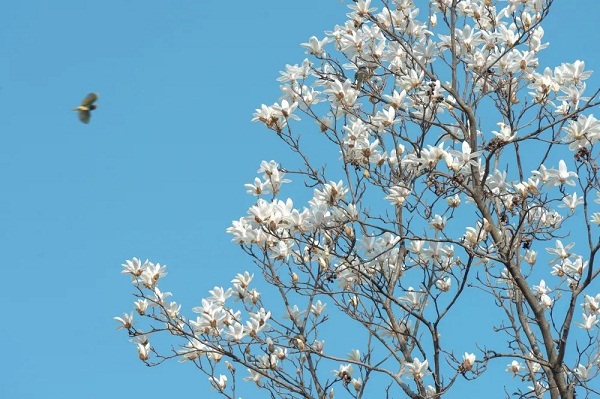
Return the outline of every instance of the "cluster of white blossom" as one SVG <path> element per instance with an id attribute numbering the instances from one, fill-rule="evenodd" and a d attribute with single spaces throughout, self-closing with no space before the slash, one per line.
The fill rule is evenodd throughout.
<path id="1" fill-rule="evenodd" d="M 271 252 L 271 256 L 278 259 L 286 259 L 291 255 L 302 256 L 298 248 L 294 248 L 293 237 L 298 234 L 309 234 L 314 233 L 321 228 L 330 228 L 351 222 L 356 216 L 356 207 L 345 199 L 347 190 L 340 181 L 325 184 L 321 190 L 315 189 L 314 196 L 308 206 L 300 210 L 294 208 L 292 200 L 288 198 L 284 201 L 276 199 L 270 201 L 260 198 L 248 211 L 248 216 L 241 218 L 226 230 L 234 236 L 234 241 L 239 244 L 251 244 L 266 248 Z M 278 187 L 283 183 L 289 182 L 281 171 L 268 174 L 264 181 L 255 180 L 255 183 L 246 185 L 248 187 Z M 277 164 L 273 161 L 268 163 L 263 161 L 262 165 L 269 165 L 276 168 Z M 257 195 L 259 190 L 251 189 L 252 194 Z"/>
<path id="2" fill-rule="evenodd" d="M 268 283 L 276 287 L 285 308 L 283 320 L 274 320 L 256 290 L 248 288 L 254 275 L 238 274 L 230 289 L 215 287 L 194 311 L 196 319 L 183 318 L 179 305 L 158 289 L 158 281 L 166 275 L 164 266 L 132 259 L 122 266 L 140 292 L 134 306 L 138 313 L 167 324 L 166 330 L 187 340 L 176 353 L 183 360 L 197 361 L 205 355 L 216 363 L 222 356 L 246 366 L 250 375 L 244 379 L 263 387 L 272 384 L 272 393 L 296 389 L 299 396 L 332 397 L 335 383 L 353 387 L 353 397 L 361 397 L 370 371 L 393 379 L 405 395 L 436 399 L 461 376 L 476 379 L 495 358 L 515 356 L 505 371 L 531 383 L 521 396 L 540 397 L 551 388 L 567 394 L 569 385 L 583 385 L 599 373 L 594 367 L 600 357 L 599 330 L 600 296 L 585 294 L 598 274 L 593 259 L 600 247 L 594 225 L 600 225 L 600 212 L 593 212 L 590 196 L 600 194 L 596 144 L 600 137 L 600 121 L 586 111 L 596 104 L 596 95 L 586 96 L 586 80 L 592 75 L 579 60 L 539 71 L 539 54 L 546 46 L 542 24 L 551 2 L 544 0 L 430 0 L 390 0 L 375 8 L 371 0 L 355 0 L 350 3 L 347 22 L 301 44 L 310 58 L 280 71 L 281 99 L 256 110 L 252 120 L 266 125 L 300 157 L 302 167 L 295 171 L 313 191 L 312 198 L 300 206 L 281 192 L 291 170 L 275 161 L 263 161 L 253 182 L 245 185 L 254 200 L 247 213 L 226 230 L 252 259 Z M 506 318 L 492 327 L 511 337 L 504 351 L 481 350 L 481 356 L 465 352 L 461 360 L 447 341 L 441 339 L 441 321 L 473 286 L 490 296 Z M 371 342 L 380 343 L 386 355 L 370 347 L 352 351 L 347 359 L 326 352 L 317 328 L 328 320 L 321 297 L 332 301 L 336 310 L 362 326 Z M 297 122 L 308 117 L 317 123 L 316 133 L 339 151 L 341 169 L 314 167 L 296 129 Z M 146 362 L 155 351 L 147 340 L 155 331 L 136 330 L 132 313 L 116 319 L 135 339 L 140 358 Z M 321 387 L 315 363 L 324 359 L 335 362 L 333 383 L 325 376 Z M 572 252 L 575 243 L 563 244 L 564 238 L 583 224 L 581 253 Z M 569 330 L 574 308 L 583 299 L 583 319 L 575 333 Z M 211 386 L 222 392 L 228 387 L 228 376 L 210 374 Z M 564 357 L 568 339 L 584 341 L 573 357 Z M 429 16 L 422 21 L 416 3 L 429 4 Z M 535 267 L 539 256 L 548 256 L 550 268 Z M 230 297 L 242 305 L 238 310 L 228 305 Z M 291 304 L 298 298 L 305 298 L 305 307 Z M 308 374 L 312 382 L 304 386 Z"/>
<path id="3" fill-rule="evenodd" d="M 536 262 L 538 253 L 530 248 L 532 240 L 554 237 L 585 200 L 579 192 L 565 193 L 565 186 L 575 186 L 581 181 L 579 175 L 568 168 L 565 159 L 558 159 L 557 169 L 540 163 L 527 175 L 519 174 L 520 180 L 509 181 L 509 169 L 490 168 L 490 161 L 510 143 L 528 144 L 527 140 L 539 137 L 542 131 L 516 124 L 504 113 L 496 131 L 470 125 L 474 120 L 461 121 L 456 112 L 467 113 L 464 100 L 452 82 L 441 80 L 433 71 L 440 64 L 435 61 L 452 59 L 463 68 L 465 89 L 471 85 L 474 95 L 505 99 L 508 106 L 530 103 L 538 104 L 550 118 L 562 119 L 560 143 L 566 144 L 570 151 L 585 160 L 600 136 L 600 125 L 594 115 L 583 115 L 580 110 L 590 98 L 585 96 L 586 81 L 591 74 L 580 60 L 538 73 L 538 53 L 549 45 L 543 42 L 544 29 L 539 25 L 547 5 L 541 1 L 510 1 L 502 10 L 485 1 L 460 1 L 455 14 L 464 19 L 460 28 L 454 27 L 452 33 L 433 34 L 441 18 L 453 12 L 451 1 L 431 1 L 431 18 L 425 22 L 415 19 L 418 12 L 412 1 L 394 1 L 395 6 L 377 10 L 369 1 L 359 0 L 350 5 L 349 21 L 328 32 L 325 38 L 312 37 L 302 45 L 319 63 L 305 59 L 301 66 L 287 66 L 280 79 L 283 101 L 298 113 L 293 116 L 278 111 L 278 104 L 257 110 L 254 119 L 279 132 L 292 119 L 298 120 L 300 112 L 316 120 L 322 132 L 339 147 L 343 163 L 364 171 L 363 176 L 384 191 L 384 197 L 394 208 L 419 209 L 426 187 L 446 198 L 447 208 L 429 217 L 428 225 L 435 232 L 433 241 L 427 234 L 401 236 L 393 229 L 380 234 L 363 232 L 349 253 L 327 247 L 326 240 L 318 243 L 321 253 L 317 258 L 323 266 L 332 267 L 339 285 L 348 291 L 379 273 L 389 276 L 397 271 L 401 275 L 414 266 L 431 269 L 435 286 L 441 292 L 450 292 L 452 285 L 452 266 L 462 264 L 455 245 L 467 250 L 466 256 L 474 254 L 485 263 L 499 256 L 499 246 L 524 246 L 520 257 L 532 267 Z M 342 212 L 346 218 L 337 218 L 333 224 L 313 224 L 307 216 L 303 228 L 276 230 L 282 225 L 275 210 L 266 217 L 251 218 L 257 214 L 250 209 L 250 216 L 242 219 L 229 230 L 240 244 L 262 244 L 271 237 L 265 251 L 279 253 L 282 242 L 287 256 L 291 251 L 300 260 L 299 250 L 289 240 L 299 244 L 309 241 L 293 239 L 296 234 L 318 235 L 319 230 L 354 222 L 359 225 L 366 220 L 364 214 Z M 457 226 L 447 216 L 466 199 L 466 203 L 481 206 L 471 185 L 479 181 L 483 182 L 485 194 L 493 198 L 495 221 L 477 216 L 459 241 L 450 239 Z M 576 288 L 588 263 L 581 255 L 562 255 L 553 261 L 552 274 Z M 542 278 L 531 290 L 543 308 L 550 309 L 562 296 L 553 294 Z M 430 145 L 410 133 L 410 122 L 422 128 L 426 121 L 438 126 L 443 133 L 430 137 L 438 142 Z M 428 292 L 408 287 L 398 299 L 411 307 L 419 307 Z M 506 269 L 503 273 L 509 294 L 514 288 L 512 274 Z M 349 62 L 345 64 L 330 62 L 335 51 L 341 53 Z M 299 215 L 310 212 L 319 199 L 315 196 L 309 209 L 289 211 Z M 264 117 L 265 111 L 278 119 L 274 129 Z M 558 203 L 547 200 L 552 188 L 558 189 Z M 510 223 L 512 218 L 519 221 L 519 235 Z M 591 221 L 600 225 L 600 213 L 593 213 Z M 365 112 L 365 97 L 374 104 Z M 408 237 L 406 255 L 401 244 Z M 560 208 L 568 208 L 569 214 L 560 213 Z M 325 102 L 329 108 L 313 106 Z M 264 220 L 276 220 L 268 227 Z M 270 208 L 259 200 L 262 209 Z"/>
<path id="4" fill-rule="evenodd" d="M 270 338 L 265 338 L 265 329 L 269 329 L 270 312 L 259 306 L 260 293 L 254 288 L 249 288 L 254 276 L 247 272 L 237 275 L 231 282 L 231 288 L 216 287 L 208 292 L 211 295 L 201 300 L 201 306 L 194 307 L 192 311 L 198 315 L 194 318 L 187 318 L 180 314 L 181 306 L 175 302 L 166 300 L 172 293 L 161 291 L 158 286 L 161 278 L 166 276 L 166 266 L 134 258 L 124 263 L 122 273 L 131 276 L 132 282 L 139 292 L 138 298 L 134 303 L 134 309 L 137 314 L 162 323 L 164 327 L 149 326 L 145 329 L 135 327 L 134 312 L 115 318 L 119 324 L 118 329 L 127 329 L 137 346 L 140 359 L 146 362 L 150 359 L 151 347 L 149 338 L 164 328 L 177 336 L 185 338 L 185 342 L 176 352 L 181 361 L 195 361 L 206 355 L 212 362 L 219 362 L 224 353 L 221 343 L 227 347 L 227 343 L 256 342 L 260 343 Z M 223 390 L 227 382 L 227 377 L 222 375 L 217 378 L 211 376 L 211 381 L 215 387 Z M 287 349 L 279 347 L 272 350 L 274 358 L 269 361 L 286 358 Z M 231 300 L 243 303 L 246 315 L 228 305 Z M 266 360 L 260 356 L 256 362 L 258 369 Z M 314 306 L 322 311 L 324 305 L 320 303 Z"/>

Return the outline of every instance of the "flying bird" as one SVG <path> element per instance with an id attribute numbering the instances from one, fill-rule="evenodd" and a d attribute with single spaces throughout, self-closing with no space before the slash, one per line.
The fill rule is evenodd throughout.
<path id="1" fill-rule="evenodd" d="M 89 93 L 83 100 L 79 106 L 73 109 L 74 111 L 78 111 L 78 117 L 81 122 L 87 124 L 89 123 L 91 116 L 91 111 L 97 108 L 94 103 L 98 98 L 98 94 L 94 93 Z"/>

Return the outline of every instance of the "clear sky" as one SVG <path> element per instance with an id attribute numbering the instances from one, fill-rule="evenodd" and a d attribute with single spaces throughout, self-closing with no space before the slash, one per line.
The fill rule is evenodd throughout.
<path id="1" fill-rule="evenodd" d="M 129 310 L 132 302 L 129 280 L 119 275 L 122 261 L 135 256 L 169 265 L 168 286 L 187 314 L 214 285 L 223 285 L 251 265 L 224 230 L 244 213 L 251 202 L 242 185 L 253 180 L 260 161 L 281 158 L 283 148 L 262 125 L 250 123 L 254 109 L 279 98 L 277 77 L 286 64 L 300 63 L 306 54 L 299 44 L 345 20 L 346 5 L 338 0 L 186 1 L 114 1 L 3 1 L 0 9 L 0 250 L 3 256 L 0 300 L 3 305 L 0 340 L 3 369 L 0 379 L 0 398 L 78 398 L 191 396 L 214 398 L 204 377 L 189 365 L 169 364 L 148 370 L 138 359 L 135 348 L 111 318 Z M 578 59 L 586 60 L 586 68 L 598 72 L 587 82 L 590 88 L 600 87 L 600 59 L 598 55 L 600 2 L 593 0 L 555 0 L 555 8 L 544 27 L 551 46 L 540 59 L 548 66 Z M 101 94 L 90 125 L 81 125 L 72 109 L 91 90 Z"/>

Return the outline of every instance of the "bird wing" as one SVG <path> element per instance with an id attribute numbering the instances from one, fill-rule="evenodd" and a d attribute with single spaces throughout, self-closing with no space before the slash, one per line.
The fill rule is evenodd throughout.
<path id="1" fill-rule="evenodd" d="M 98 95 L 95 93 L 90 93 L 85 97 L 81 103 L 81 106 L 88 107 L 89 107 L 98 99 Z"/>
<path id="2" fill-rule="evenodd" d="M 78 113 L 78 117 L 81 122 L 85 124 L 88 124 L 90 120 L 91 116 L 91 112 L 90 111 L 80 110 Z"/>

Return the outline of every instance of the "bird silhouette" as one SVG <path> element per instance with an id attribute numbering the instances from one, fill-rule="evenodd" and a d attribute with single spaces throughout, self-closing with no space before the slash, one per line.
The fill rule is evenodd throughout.
<path id="1" fill-rule="evenodd" d="M 373 70 L 368 67 L 363 65 L 364 66 L 360 66 L 355 74 L 355 79 L 358 90 L 362 90 L 363 83 L 368 82 L 368 81 L 373 75 Z"/>
<path id="2" fill-rule="evenodd" d="M 80 105 L 73 109 L 74 111 L 78 111 L 78 117 L 81 122 L 87 124 L 89 123 L 91 116 L 91 111 L 97 108 L 94 103 L 98 98 L 98 94 L 94 93 L 90 93 L 83 99 Z"/>

